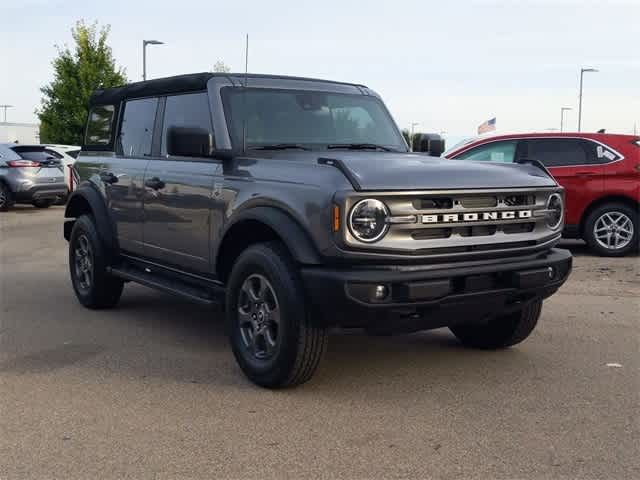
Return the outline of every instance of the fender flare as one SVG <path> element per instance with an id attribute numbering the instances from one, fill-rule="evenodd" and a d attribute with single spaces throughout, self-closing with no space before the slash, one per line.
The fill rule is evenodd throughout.
<path id="1" fill-rule="evenodd" d="M 108 208 L 102 195 L 95 187 L 85 184 L 73 191 L 68 200 L 65 210 L 65 218 L 75 219 L 86 212 L 86 206 L 87 204 L 93 217 L 98 232 L 105 246 L 109 251 L 114 252 L 118 250 L 118 244 L 116 232 L 116 228 L 110 217 Z M 64 235 L 65 239 L 69 240 L 71 229 L 76 220 L 67 220 L 65 223 Z"/>
<path id="2" fill-rule="evenodd" d="M 256 206 L 239 212 L 227 225 L 223 232 L 216 256 L 216 265 L 218 265 L 221 248 L 227 238 L 227 234 L 237 225 L 247 220 L 259 222 L 265 225 L 275 232 L 288 249 L 295 260 L 299 263 L 309 265 L 315 265 L 323 263 L 316 247 L 308 234 L 298 221 L 295 220 L 291 215 L 276 207 L 270 206 Z"/>

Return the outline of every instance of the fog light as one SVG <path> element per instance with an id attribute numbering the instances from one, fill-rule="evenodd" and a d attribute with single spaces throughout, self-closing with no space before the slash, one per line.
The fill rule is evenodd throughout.
<path id="1" fill-rule="evenodd" d="M 374 291 L 374 298 L 377 300 L 383 300 L 388 296 L 389 290 L 387 286 L 383 285 L 376 285 Z"/>
<path id="2" fill-rule="evenodd" d="M 555 269 L 552 267 L 548 267 L 548 273 L 549 279 L 553 279 L 555 276 Z"/>

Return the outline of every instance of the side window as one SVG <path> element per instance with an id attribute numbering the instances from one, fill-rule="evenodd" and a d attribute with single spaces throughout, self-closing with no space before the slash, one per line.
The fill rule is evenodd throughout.
<path id="1" fill-rule="evenodd" d="M 205 91 L 199 93 L 185 94 L 166 97 L 166 101 L 163 126 L 162 131 L 161 156 L 167 156 L 167 132 L 170 127 L 176 127 L 191 128 L 205 130 L 213 136 L 213 131 L 208 96 Z"/>
<path id="2" fill-rule="evenodd" d="M 130 100 L 125 103 L 120 134 L 119 141 L 123 154 L 128 157 L 147 156 L 151 154 L 152 139 L 156 112 L 158 102 L 158 98 L 146 98 L 137 100 Z"/>
<path id="3" fill-rule="evenodd" d="M 95 106 L 91 109 L 88 120 L 85 139 L 85 145 L 108 145 L 111 141 L 112 128 L 115 109 L 114 105 L 102 105 L 98 106 Z"/>
<path id="4" fill-rule="evenodd" d="M 49 149 L 45 149 L 44 151 L 49 155 L 57 159 L 59 159 L 63 158 L 63 156 L 57 152 L 54 151 Z"/>
<path id="5" fill-rule="evenodd" d="M 528 140 L 528 158 L 538 160 L 548 167 L 562 166 L 583 165 L 592 163 L 596 163 L 593 145 L 580 139 L 567 139 L 536 139 Z"/>
<path id="6" fill-rule="evenodd" d="M 455 157 L 455 159 L 498 162 L 511 163 L 514 161 L 517 144 L 517 140 L 511 140 L 509 141 L 504 141 L 494 142 L 473 148 Z"/>

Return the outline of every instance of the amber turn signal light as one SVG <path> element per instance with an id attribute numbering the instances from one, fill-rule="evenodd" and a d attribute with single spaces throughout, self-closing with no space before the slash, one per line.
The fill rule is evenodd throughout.
<path id="1" fill-rule="evenodd" d="M 338 232 L 340 229 L 340 209 L 338 205 L 334 205 L 333 208 L 332 222 L 333 232 Z"/>

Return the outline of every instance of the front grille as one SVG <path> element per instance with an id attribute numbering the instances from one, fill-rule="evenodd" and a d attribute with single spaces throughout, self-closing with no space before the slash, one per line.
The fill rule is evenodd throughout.
<path id="1" fill-rule="evenodd" d="M 502 226 L 502 231 L 506 234 L 525 233 L 533 231 L 535 227 L 535 223 L 521 223 L 519 224 L 510 224 Z"/>
<path id="2" fill-rule="evenodd" d="M 409 192 L 386 192 L 374 195 L 387 205 L 392 219 L 388 232 L 380 241 L 366 245 L 350 236 L 349 232 L 345 232 L 347 244 L 359 249 L 398 251 L 414 255 L 480 252 L 531 247 L 560 236 L 560 231 L 550 230 L 545 221 L 546 202 L 551 194 L 557 192 L 558 188 L 544 188 L 539 190 L 509 189 L 503 191 L 485 190 L 413 194 Z M 346 205 L 347 210 L 359 199 L 353 198 Z"/>
<path id="3" fill-rule="evenodd" d="M 442 228 L 440 229 L 429 229 L 417 230 L 411 233 L 414 240 L 439 239 L 451 237 L 452 232 L 452 228 Z"/>
<path id="4" fill-rule="evenodd" d="M 466 209 L 475 209 L 491 207 L 496 207 L 498 203 L 498 196 L 479 196 L 477 197 L 461 197 L 458 201 L 461 206 Z"/>

